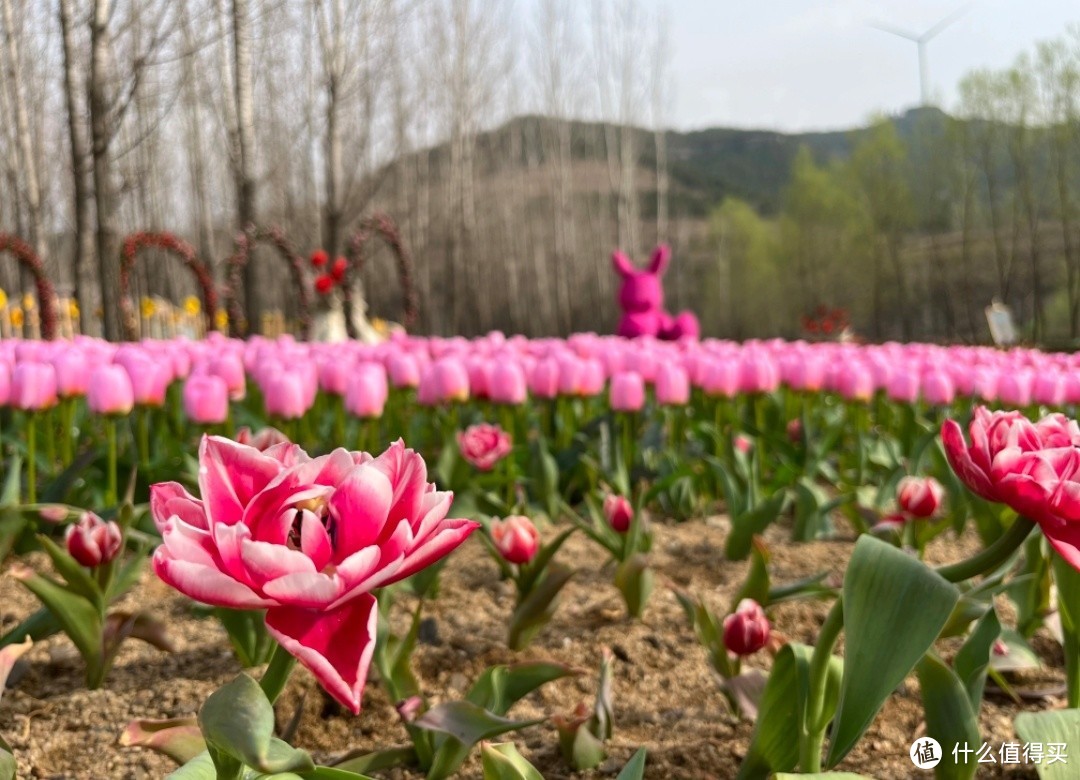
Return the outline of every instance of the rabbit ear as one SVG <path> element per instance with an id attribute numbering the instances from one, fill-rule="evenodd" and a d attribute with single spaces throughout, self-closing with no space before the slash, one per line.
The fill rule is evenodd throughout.
<path id="1" fill-rule="evenodd" d="M 669 248 L 665 243 L 657 246 L 651 256 L 649 270 L 656 275 L 662 274 L 665 270 L 669 262 L 671 253 Z"/>
<path id="2" fill-rule="evenodd" d="M 613 252 L 611 257 L 613 266 L 620 275 L 627 277 L 634 275 L 635 270 L 630 260 L 625 254 L 618 250 Z"/>

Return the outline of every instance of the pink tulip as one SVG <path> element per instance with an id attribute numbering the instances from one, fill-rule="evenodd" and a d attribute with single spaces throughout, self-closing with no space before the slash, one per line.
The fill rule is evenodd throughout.
<path id="1" fill-rule="evenodd" d="M 753 448 L 753 440 L 742 434 L 734 436 L 733 444 L 736 450 L 744 454 L 749 454 Z"/>
<path id="2" fill-rule="evenodd" d="M 603 392 L 606 385 L 606 375 L 603 363 L 599 360 L 592 358 L 582 360 L 582 366 L 579 389 L 579 394 L 584 397 L 594 397 L 599 395 Z"/>
<path id="3" fill-rule="evenodd" d="M 151 407 L 160 407 L 164 405 L 168 388 L 172 380 L 172 373 L 171 366 L 158 361 L 144 358 L 144 359 L 128 361 L 124 366 L 130 379 L 133 391 L 135 405 Z"/>
<path id="4" fill-rule="evenodd" d="M 470 396 L 470 387 L 467 369 L 460 359 L 453 357 L 444 357 L 435 362 L 431 367 L 436 395 L 440 402 L 466 402 Z"/>
<path id="5" fill-rule="evenodd" d="M 123 541 L 121 530 L 114 521 L 105 522 L 93 512 L 85 512 L 77 523 L 68 527 L 65 537 L 67 551 L 80 565 L 91 568 L 107 564 L 113 560 L 120 551 Z"/>
<path id="6" fill-rule="evenodd" d="M 183 404 L 186 416 L 193 422 L 205 425 L 222 423 L 228 418 L 229 404 L 228 388 L 224 380 L 213 374 L 192 374 L 185 382 L 183 389 Z"/>
<path id="7" fill-rule="evenodd" d="M 246 376 L 243 362 L 236 354 L 224 353 L 212 359 L 206 367 L 209 373 L 219 377 L 225 382 L 230 400 L 236 401 L 245 399 L 246 393 Z"/>
<path id="8" fill-rule="evenodd" d="M 203 437 L 199 452 L 200 500 L 176 483 L 160 483 L 151 488 L 151 514 L 164 539 L 153 555 L 153 569 L 162 580 L 196 601 L 229 608 L 265 610 L 268 633 L 310 670 L 327 692 L 354 713 L 358 712 L 375 642 L 377 605 L 371 591 L 409 577 L 457 548 L 479 524 L 466 520 L 446 519 L 453 496 L 428 483 L 425 461 L 399 440 L 377 458 L 340 449 L 313 460 L 295 444 L 280 444 L 264 452 L 218 437 Z"/>
<path id="9" fill-rule="evenodd" d="M 530 562 L 535 556 L 539 548 L 539 533 L 531 521 L 523 516 L 510 516 L 502 520 L 494 520 L 491 524 L 491 535 L 497 549 L 504 559 L 511 563 L 520 565 Z"/>
<path id="10" fill-rule="evenodd" d="M 525 372 L 519 363 L 511 359 L 492 360 L 489 378 L 489 394 L 492 401 L 499 404 L 518 405 L 524 403 L 527 397 L 527 386 Z"/>
<path id="11" fill-rule="evenodd" d="M 557 397 L 559 392 L 559 379 L 560 371 L 558 362 L 552 358 L 545 358 L 537 362 L 533 367 L 529 377 L 529 391 L 536 398 L 551 399 Z"/>
<path id="12" fill-rule="evenodd" d="M 707 367 L 702 370 L 702 389 L 708 395 L 715 397 L 731 398 L 738 394 L 740 377 L 738 364 L 726 358 L 711 359 Z"/>
<path id="13" fill-rule="evenodd" d="M 890 399 L 896 402 L 911 404 L 918 400 L 920 388 L 920 380 L 918 374 L 913 371 L 903 370 L 898 370 L 891 373 L 887 388 L 887 393 Z"/>
<path id="14" fill-rule="evenodd" d="M 932 477 L 924 477 L 908 476 L 900 480 L 897 489 L 897 500 L 902 510 L 912 516 L 920 518 L 927 518 L 932 516 L 938 511 L 944 496 L 944 490 L 941 484 Z"/>
<path id="15" fill-rule="evenodd" d="M 350 414 L 363 419 L 377 418 L 382 416 L 389 394 L 389 389 L 386 372 L 381 364 L 364 362 L 356 365 L 345 396 L 345 408 Z"/>
<path id="16" fill-rule="evenodd" d="M 1058 414 L 1047 416 L 1033 424 L 1019 412 L 991 412 L 984 407 L 977 407 L 969 427 L 971 445 L 966 444 L 961 427 L 953 420 L 947 420 L 942 427 L 942 440 L 950 466 L 969 489 L 984 499 L 1007 504 L 1019 513 L 1038 523 L 1047 539 L 1060 555 L 1075 568 L 1080 569 L 1080 483 L 1076 480 L 1080 467 L 1080 428 L 1075 421 Z"/>
<path id="17" fill-rule="evenodd" d="M 246 426 L 241 428 L 236 432 L 235 439 L 237 443 L 251 446 L 260 451 L 264 451 L 276 445 L 290 442 L 289 438 L 283 433 L 277 429 L 269 426 L 265 427 L 254 433 Z"/>
<path id="18" fill-rule="evenodd" d="M 268 380 L 263 388 L 264 401 L 267 414 L 287 420 L 299 419 L 305 414 L 308 408 L 305 402 L 305 388 L 302 378 L 297 374 L 286 372 L 277 373 L 273 378 Z"/>
<path id="19" fill-rule="evenodd" d="M 458 432 L 457 437 L 459 448 L 466 461 L 481 471 L 490 471 L 494 465 L 512 451 L 512 443 L 510 435 L 499 426 L 485 423 L 470 426 L 466 430 Z"/>
<path id="20" fill-rule="evenodd" d="M 612 377 L 609 398 L 610 405 L 613 410 L 621 412 L 633 412 L 640 411 L 644 405 L 645 399 L 645 388 L 643 379 L 638 373 L 624 371 L 616 374 Z"/>
<path id="21" fill-rule="evenodd" d="M 949 375 L 943 371 L 931 371 L 924 373 L 921 388 L 923 399 L 932 406 L 946 406 L 951 405 L 955 397 L 955 388 Z"/>
<path id="22" fill-rule="evenodd" d="M 96 414 L 115 415 L 125 415 L 130 413 L 134 404 L 134 394 L 131 382 L 125 369 L 117 365 L 101 365 L 92 371 L 87 389 L 87 403 L 90 410 Z"/>
<path id="23" fill-rule="evenodd" d="M 11 378 L 10 404 L 16 408 L 25 411 L 40 411 L 54 406 L 57 401 L 57 387 L 55 371 L 51 364 L 36 362 L 21 362 L 15 366 Z"/>
<path id="24" fill-rule="evenodd" d="M 686 371 L 680 366 L 671 362 L 666 362 L 658 367 L 656 371 L 655 386 L 656 395 L 658 403 L 665 405 L 684 405 L 689 402 L 690 394 L 689 378 Z"/>
<path id="25" fill-rule="evenodd" d="M 321 361 L 318 365 L 318 379 L 319 387 L 326 393 L 343 397 L 348 390 L 352 374 L 352 367 L 349 360 L 344 360 L 339 357 L 331 356 Z"/>
<path id="26" fill-rule="evenodd" d="M 87 359 L 85 353 L 77 347 L 71 347 L 60 352 L 52 358 L 52 364 L 56 375 L 57 391 L 60 398 L 79 397 L 86 395 L 90 372 Z"/>
<path id="27" fill-rule="evenodd" d="M 603 511 L 608 524 L 618 533 L 623 534 L 628 531 L 633 519 L 633 509 L 628 499 L 623 496 L 610 494 L 605 497 L 603 504 Z"/>
<path id="28" fill-rule="evenodd" d="M 736 611 L 725 618 L 723 622 L 723 639 L 726 649 L 738 656 L 750 655 L 762 649 L 768 642 L 771 630 L 770 624 L 760 605 L 754 599 L 743 599 L 738 605 Z"/>
<path id="29" fill-rule="evenodd" d="M 395 388 L 415 388 L 419 386 L 421 377 L 420 365 L 413 355 L 406 353 L 394 353 L 388 360 L 387 367 L 391 383 Z"/>
<path id="30" fill-rule="evenodd" d="M 874 386 L 873 377 L 869 369 L 860 362 L 851 362 L 840 367 L 837 376 L 837 391 L 845 400 L 866 402 L 872 398 L 874 393 Z"/>

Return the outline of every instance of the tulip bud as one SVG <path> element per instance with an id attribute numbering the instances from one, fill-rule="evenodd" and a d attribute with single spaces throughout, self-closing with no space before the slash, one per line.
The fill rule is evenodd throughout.
<path id="1" fill-rule="evenodd" d="M 529 519 L 523 516 L 510 516 L 502 520 L 494 520 L 491 525 L 491 534 L 496 547 L 501 555 L 510 563 L 519 564 L 529 563 L 535 556 L 539 547 L 539 534 L 535 527 Z"/>
<path id="2" fill-rule="evenodd" d="M 113 521 L 106 522 L 92 512 L 85 512 L 76 524 L 69 526 L 65 538 L 68 553 L 81 565 L 90 568 L 109 563 L 114 559 L 120 550 L 123 539 L 119 526 Z"/>
<path id="3" fill-rule="evenodd" d="M 228 417 L 229 402 L 228 388 L 224 380 L 215 375 L 203 374 L 194 374 L 187 379 L 183 388 L 183 404 L 186 416 L 197 424 L 222 424 Z"/>
<path id="4" fill-rule="evenodd" d="M 382 416 L 389 393 L 386 372 L 382 365 L 377 363 L 358 363 L 353 370 L 353 375 L 346 393 L 344 402 L 346 410 L 352 415 L 362 418 L 377 418 Z"/>
<path id="5" fill-rule="evenodd" d="M 608 494 L 603 503 L 603 510 L 608 523 L 617 532 L 621 534 L 628 532 L 633 518 L 633 508 L 626 497 L 613 494 Z"/>
<path id="6" fill-rule="evenodd" d="M 915 477 L 909 476 L 900 480 L 897 489 L 897 499 L 901 508 L 910 515 L 921 518 L 931 517 L 940 507 L 944 493 L 943 487 L 937 480 L 931 477 Z"/>
<path id="7" fill-rule="evenodd" d="M 753 441 L 745 435 L 739 434 L 734 437 L 733 444 L 738 451 L 744 454 L 749 454 L 753 447 Z"/>
<path id="8" fill-rule="evenodd" d="M 665 363 L 657 368 L 655 380 L 656 395 L 658 403 L 665 405 L 684 405 L 688 403 L 690 394 L 690 387 L 688 374 L 682 367 L 673 363 Z"/>
<path id="9" fill-rule="evenodd" d="M 766 615 L 759 604 L 752 599 L 742 599 L 735 612 L 727 616 L 723 623 L 723 640 L 727 649 L 740 657 L 752 654 L 763 648 L 768 642 L 771 627 Z"/>
<path id="10" fill-rule="evenodd" d="M 420 366 L 415 356 L 407 353 L 392 354 L 388 361 L 387 367 L 391 383 L 396 388 L 416 388 L 420 382 Z"/>
<path id="11" fill-rule="evenodd" d="M 788 440 L 793 444 L 797 445 L 801 443 L 803 438 L 803 427 L 801 419 L 797 418 L 791 420 L 787 423 L 786 430 Z"/>
<path id="12" fill-rule="evenodd" d="M 11 375 L 9 403 L 16 408 L 26 411 L 40 411 L 54 406 L 57 401 L 57 387 L 55 370 L 51 364 L 36 362 L 20 362 L 15 367 Z"/>
<path id="13" fill-rule="evenodd" d="M 125 415 L 131 412 L 134 404 L 134 393 L 131 381 L 125 369 L 118 365 L 101 365 L 91 373 L 87 391 L 87 403 L 90 410 L 96 414 L 115 415 Z"/>
<path id="14" fill-rule="evenodd" d="M 641 410 L 645 401 L 645 390 L 643 378 L 638 373 L 626 371 L 615 374 L 611 380 L 610 397 L 610 405 L 613 410 L 624 412 L 633 412 Z"/>
<path id="15" fill-rule="evenodd" d="M 523 403 L 527 397 L 527 386 L 525 372 L 520 363 L 511 359 L 492 361 L 488 385 L 489 396 L 494 403 L 515 405 Z"/>

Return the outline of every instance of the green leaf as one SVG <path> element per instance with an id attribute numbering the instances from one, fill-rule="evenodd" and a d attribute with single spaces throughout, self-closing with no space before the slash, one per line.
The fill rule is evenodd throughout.
<path id="1" fill-rule="evenodd" d="M 103 659 L 102 636 L 102 616 L 93 603 L 86 598 L 74 594 L 51 579 L 41 576 L 28 569 L 23 569 L 17 575 L 23 585 L 34 594 L 51 613 L 63 630 L 77 647 L 88 666 L 88 680 L 94 672 L 99 672 Z"/>
<path id="2" fill-rule="evenodd" d="M 813 647 L 791 642 L 777 653 L 761 699 L 749 750 L 737 776 L 738 780 L 764 780 L 774 772 L 791 770 L 798 766 L 800 743 L 808 732 L 806 721 L 810 680 L 809 673 Z M 823 717 L 829 717 L 836 707 L 844 663 L 835 655 L 830 660 L 826 682 Z"/>
<path id="3" fill-rule="evenodd" d="M 481 749 L 483 772 L 483 780 L 543 780 L 542 775 L 520 754 L 511 742 L 501 744 L 484 744 Z"/>
<path id="4" fill-rule="evenodd" d="M 225 630 L 237 659 L 243 668 L 250 668 L 267 662 L 274 646 L 265 626 L 265 612 L 257 610 L 239 610 L 215 606 L 212 611 Z"/>
<path id="5" fill-rule="evenodd" d="M 654 575 L 648 564 L 648 557 L 639 553 L 631 556 L 617 567 L 614 577 L 614 583 L 622 595 L 629 614 L 633 618 L 640 618 L 643 612 L 654 586 Z"/>
<path id="6" fill-rule="evenodd" d="M 305 780 L 374 780 L 366 776 L 336 767 L 317 766 L 312 770 L 302 772 L 298 775 Z M 281 775 L 275 775 L 275 777 L 281 777 Z"/>
<path id="7" fill-rule="evenodd" d="M 946 623 L 960 596 L 958 589 L 922 563 L 888 544 L 866 534 L 859 538 L 846 570 L 843 587 L 843 601 L 845 636 L 845 670 L 836 717 L 833 724 L 826 766 L 833 767 L 851 750 L 868 727 L 887 698 L 911 671 L 931 646 Z"/>
<path id="8" fill-rule="evenodd" d="M 1070 747 L 1076 747 L 1076 735 L 1080 733 L 1080 709 L 1067 709 L 1030 713 L 1021 713 L 1015 718 L 1014 725 L 1018 736 L 1027 744 L 1040 744 L 1044 746 L 1043 763 L 1034 765 L 1041 780 L 1069 780 L 1077 775 L 1073 756 L 1068 756 L 1065 762 L 1057 761 L 1050 763 L 1047 759 L 1051 745 L 1064 745 L 1061 752 L 1067 755 Z"/>
<path id="9" fill-rule="evenodd" d="M 484 739 L 489 739 L 498 735 L 544 722 L 543 718 L 525 721 L 512 720 L 495 714 L 468 701 L 451 701 L 433 707 L 413 722 L 417 727 L 446 734 L 467 745 L 473 745 Z"/>
<path id="10" fill-rule="evenodd" d="M 927 734 L 944 746 L 961 744 L 978 745 L 980 741 L 976 712 L 972 707 L 968 693 L 960 679 L 942 660 L 932 653 L 927 653 L 916 666 L 920 686 L 927 726 Z M 942 759 L 935 769 L 935 779 L 940 780 L 972 780 L 979 765 L 976 761 L 957 763 L 949 750 L 944 749 Z"/>
<path id="11" fill-rule="evenodd" d="M 783 773 L 775 774 L 775 780 L 875 780 L 865 775 L 847 772 L 822 772 L 820 773 L 797 774 Z"/>
<path id="12" fill-rule="evenodd" d="M 764 532 L 769 525 L 776 520 L 787 500 L 786 491 L 778 491 L 768 499 L 758 504 L 744 514 L 731 516 L 731 531 L 725 543 L 725 557 L 729 560 L 743 560 L 749 555 L 753 537 Z"/>
<path id="13" fill-rule="evenodd" d="M 126 747 L 145 747 L 167 756 L 181 765 L 191 760 L 206 750 L 206 745 L 195 717 L 159 720 L 136 720 L 129 723 L 120 735 L 119 744 Z"/>
<path id="14" fill-rule="evenodd" d="M 105 606 L 105 596 L 100 587 L 88 570 L 81 565 L 70 555 L 44 534 L 38 534 L 37 539 L 42 548 L 49 556 L 56 570 L 63 578 L 67 584 L 70 591 L 87 598 L 92 601 L 98 609 L 103 611 Z"/>
<path id="15" fill-rule="evenodd" d="M 544 573 L 556 553 L 574 532 L 577 528 L 572 526 L 560 534 L 548 544 L 541 547 L 533 560 L 523 567 L 522 590 L 526 592 L 532 592 L 535 583 Z"/>
<path id="16" fill-rule="evenodd" d="M 415 765 L 417 761 L 417 752 L 411 745 L 404 747 L 389 748 L 368 753 L 362 753 L 358 755 L 350 755 L 337 762 L 337 768 L 354 772 L 380 771 L 397 767 Z"/>
<path id="17" fill-rule="evenodd" d="M 956 674 L 967 692 L 972 710 L 977 716 L 981 705 L 986 676 L 990 663 L 993 645 L 1001 633 L 1001 626 L 995 611 L 991 608 L 978 622 L 971 634 L 957 653 L 954 659 L 953 664 Z"/>
<path id="18" fill-rule="evenodd" d="M 581 671 L 562 664 L 541 661 L 507 665 L 494 666 L 487 669 L 470 689 L 466 697 L 468 701 L 497 715 L 505 715 L 517 701 L 547 683 L 564 677 L 581 675 Z"/>
<path id="19" fill-rule="evenodd" d="M 541 629 L 549 622 L 557 608 L 559 593 L 573 575 L 574 571 L 558 563 L 554 563 L 550 566 L 547 574 L 532 591 L 518 605 L 510 619 L 508 642 L 511 649 L 516 650 L 524 649 Z"/>
<path id="20" fill-rule="evenodd" d="M 167 776 L 165 780 L 217 780 L 218 776 L 217 770 L 209 752 L 204 751 Z"/>
<path id="21" fill-rule="evenodd" d="M 9 459 L 8 468 L 8 472 L 4 481 L 2 492 L 0 492 L 0 507 L 14 507 L 20 504 L 20 482 L 22 462 L 20 456 L 16 454 Z"/>
<path id="22" fill-rule="evenodd" d="M 770 576 L 768 572 L 768 565 L 770 557 L 768 550 L 762 538 L 755 536 L 752 541 L 750 566 L 744 583 L 732 601 L 733 605 L 737 605 L 745 598 L 753 599 L 764 608 L 770 605 Z"/>
<path id="23" fill-rule="evenodd" d="M 295 749 L 280 740 L 273 738 L 274 714 L 272 706 L 259 684 L 246 674 L 242 674 L 210 695 L 199 711 L 198 721 L 211 755 L 215 757 L 215 751 L 262 772 L 306 771 L 314 768 L 314 764 L 308 752 Z"/>
<path id="24" fill-rule="evenodd" d="M 646 748 L 639 748 L 620 772 L 617 776 L 615 780 L 642 780 L 644 776 L 644 772 L 646 764 Z"/>
<path id="25" fill-rule="evenodd" d="M 59 621 L 53 613 L 47 608 L 41 608 L 9 631 L 0 638 L 0 648 L 16 643 L 21 642 L 28 637 L 35 642 L 53 635 L 63 630 Z"/>
<path id="26" fill-rule="evenodd" d="M 16 760 L 12 753 L 7 749 L 0 749 L 0 780 L 16 780 L 18 768 Z"/>
<path id="27" fill-rule="evenodd" d="M 586 725 L 581 725 L 574 733 L 571 744 L 567 746 L 564 756 L 576 771 L 582 771 L 597 767 L 607 757 L 607 752 L 602 741 L 588 729 Z"/>

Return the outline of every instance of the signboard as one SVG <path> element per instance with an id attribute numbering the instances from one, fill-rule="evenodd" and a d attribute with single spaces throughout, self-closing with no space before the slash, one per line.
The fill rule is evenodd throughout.
<path id="1" fill-rule="evenodd" d="M 992 338 L 996 346 L 1011 346 L 1017 342 L 1016 330 L 1011 311 L 1007 305 L 996 300 L 984 310 Z"/>

